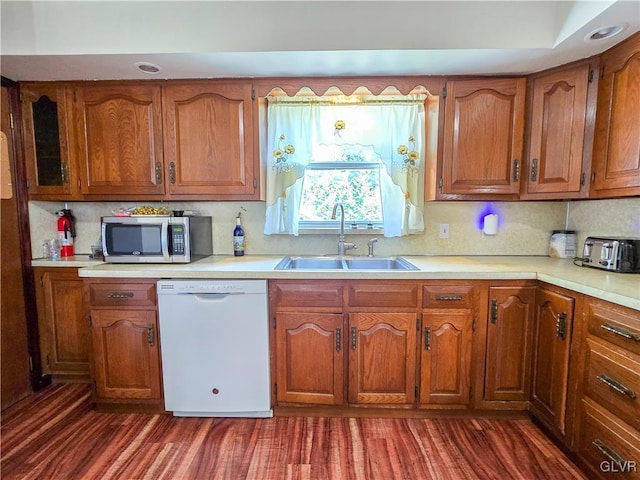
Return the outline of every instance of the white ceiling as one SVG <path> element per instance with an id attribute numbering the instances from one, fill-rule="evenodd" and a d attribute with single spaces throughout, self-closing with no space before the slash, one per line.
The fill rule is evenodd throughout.
<path id="1" fill-rule="evenodd" d="M 0 64 L 2 75 L 13 80 L 66 80 L 288 76 L 498 74 L 530 73 L 602 52 L 640 29 L 640 0 L 516 1 L 365 1 L 351 0 L 329 1 L 216 1 L 23 1 L 0 0 L 1 25 Z M 626 30 L 611 39 L 585 42 L 584 38 L 597 29 L 620 23 L 626 24 Z M 135 69 L 135 62 L 150 62 L 160 67 L 160 72 L 152 77 Z"/>

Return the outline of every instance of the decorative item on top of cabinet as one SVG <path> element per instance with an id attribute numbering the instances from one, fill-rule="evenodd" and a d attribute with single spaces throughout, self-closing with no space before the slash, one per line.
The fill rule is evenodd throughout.
<path id="1" fill-rule="evenodd" d="M 536 296 L 536 309 L 534 335 L 532 392 L 530 409 L 533 415 L 539 420 L 560 440 L 570 443 L 575 392 L 569 393 L 570 359 L 574 311 L 576 300 L 553 288 L 539 287 Z"/>
<path id="2" fill-rule="evenodd" d="M 472 375 L 472 340 L 476 322 L 475 311 L 477 301 L 475 288 L 469 285 L 424 285 L 420 352 L 421 365 L 419 402 L 421 408 L 469 408 L 473 402 Z"/>
<path id="3" fill-rule="evenodd" d="M 487 323 L 487 340 L 483 403 L 483 408 L 516 409 L 527 410 L 530 393 L 530 382 L 531 360 L 536 291 L 536 286 L 491 286 L 489 290 L 489 319 Z"/>
<path id="4" fill-rule="evenodd" d="M 78 277 L 77 268 L 54 267 L 50 268 L 36 267 L 34 270 L 41 355 L 42 359 L 43 373 L 52 375 L 54 381 L 89 381 L 89 328 L 85 313 L 84 302 L 83 281 Z"/>
<path id="5" fill-rule="evenodd" d="M 20 94 L 22 106 L 22 113 L 24 148 L 28 193 L 30 198 L 48 200 L 71 200 L 80 198 L 76 158 L 73 153 L 75 152 L 71 114 L 72 104 L 70 87 L 62 83 L 27 83 L 20 84 Z"/>
<path id="6" fill-rule="evenodd" d="M 157 321 L 156 280 L 142 279 L 131 279 L 115 281 L 103 279 L 85 279 L 85 291 L 90 305 L 90 323 L 92 342 L 92 372 L 95 383 L 95 401 L 99 409 L 116 409 L 154 411 L 164 411 L 159 348 L 160 341 Z"/>
<path id="7" fill-rule="evenodd" d="M 601 55 L 601 77 L 599 83 L 593 158 L 593 173 L 591 189 L 591 197 L 615 197 L 640 195 L 640 32 L 636 34 Z"/>
<path id="8" fill-rule="evenodd" d="M 74 115 L 76 126 L 80 168 L 82 173 L 82 192 L 86 195 L 98 196 L 102 199 L 116 198 L 121 199 L 161 198 L 164 193 L 161 93 L 160 84 L 106 82 L 79 85 L 73 92 L 76 97 Z"/>
<path id="9" fill-rule="evenodd" d="M 561 68 L 535 75 L 531 81 L 531 105 L 529 113 L 528 170 L 524 173 L 526 189 L 523 193 L 523 197 L 535 199 L 581 198 L 588 194 L 588 178 L 590 170 L 596 95 L 597 97 L 597 61 L 594 65 L 583 63 L 567 68 Z"/>
<path id="10" fill-rule="evenodd" d="M 167 190 L 172 199 L 181 198 L 189 199 L 196 195 L 201 199 L 250 200 L 259 198 L 257 175 L 259 171 L 258 157 L 254 148 L 254 123 L 257 119 L 257 103 L 254 99 L 251 82 L 225 82 L 207 81 L 171 84 L 163 88 L 164 145 L 167 182 Z"/>
<path id="11" fill-rule="evenodd" d="M 526 78 L 491 78 L 486 79 L 447 81 L 446 88 L 444 123 L 444 138 L 440 182 L 439 199 L 518 199 L 522 166 Z"/>
<path id="12" fill-rule="evenodd" d="M 615 305 L 605 301 L 587 297 L 584 308 L 583 346 L 581 352 L 583 363 L 580 410 L 578 415 L 577 454 L 595 477 L 608 478 L 602 467 L 615 468 L 616 478 L 637 478 L 640 471 L 640 311 Z"/>

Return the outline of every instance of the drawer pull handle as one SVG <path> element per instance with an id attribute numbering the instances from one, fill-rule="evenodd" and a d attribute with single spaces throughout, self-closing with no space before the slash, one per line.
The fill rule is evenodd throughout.
<path id="1" fill-rule="evenodd" d="M 599 380 L 619 393 L 627 396 L 632 399 L 636 399 L 636 395 L 634 391 L 619 382 L 613 378 L 608 376 L 604 374 L 597 375 L 598 380 Z"/>
<path id="2" fill-rule="evenodd" d="M 450 295 L 438 295 L 436 296 L 436 300 L 441 301 L 460 301 L 462 300 L 462 296 L 453 294 L 454 295 L 448 294 Z"/>
<path id="3" fill-rule="evenodd" d="M 632 332 L 626 329 L 612 325 L 608 323 L 605 323 L 601 325 L 603 329 L 615 334 L 623 337 L 627 339 L 635 340 L 636 342 L 640 342 L 640 334 Z"/>
<path id="4" fill-rule="evenodd" d="M 114 299 L 120 299 L 131 298 L 135 297 L 133 292 L 113 292 L 108 295 L 109 298 Z"/>
<path id="5" fill-rule="evenodd" d="M 600 439 L 595 439 L 592 443 L 598 450 L 610 460 L 618 464 L 626 464 L 626 461 L 614 450 L 606 444 Z"/>

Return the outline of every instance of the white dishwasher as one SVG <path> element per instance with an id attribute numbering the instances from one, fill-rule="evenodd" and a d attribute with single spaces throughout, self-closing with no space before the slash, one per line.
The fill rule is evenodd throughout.
<path id="1" fill-rule="evenodd" d="M 270 402 L 268 306 L 267 284 L 266 280 L 160 280 L 157 284 L 165 405 L 176 416 L 227 417 L 269 417 L 273 415 Z"/>

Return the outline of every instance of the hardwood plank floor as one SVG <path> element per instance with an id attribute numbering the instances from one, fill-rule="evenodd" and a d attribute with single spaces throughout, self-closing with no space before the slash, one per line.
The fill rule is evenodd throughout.
<path id="1" fill-rule="evenodd" d="M 70 480 L 74 479 L 161 480 L 203 479 L 224 480 L 376 480 L 409 479 L 413 480 L 510 479 L 585 479 L 579 470 L 528 419 L 491 420 L 462 418 L 438 419 L 340 418 L 283 417 L 264 419 L 179 418 L 166 415 L 97 413 L 92 408 L 89 385 L 84 384 L 52 385 L 2 413 L 0 466 L 2 479 Z"/>

